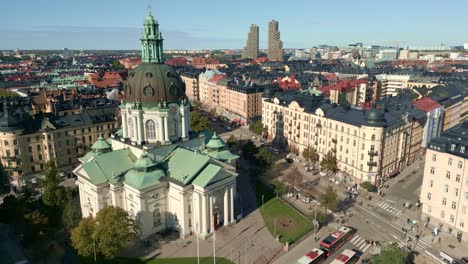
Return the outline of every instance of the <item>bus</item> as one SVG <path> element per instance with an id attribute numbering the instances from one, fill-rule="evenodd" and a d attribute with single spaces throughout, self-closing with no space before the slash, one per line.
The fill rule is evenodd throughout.
<path id="1" fill-rule="evenodd" d="M 329 256 L 335 252 L 338 249 L 348 240 L 353 236 L 354 230 L 351 228 L 346 226 L 342 226 L 336 231 L 332 233 L 320 242 L 320 246 L 323 251 L 325 251 L 327 256 Z"/>
<path id="2" fill-rule="evenodd" d="M 326 256 L 325 252 L 319 249 L 315 248 L 309 252 L 304 256 L 299 259 L 296 263 L 297 264 L 318 264 L 324 262 L 327 256 Z"/>
<path id="3" fill-rule="evenodd" d="M 333 260 L 330 264 L 353 264 L 358 262 L 359 258 L 359 256 L 356 251 L 347 249 L 345 249 L 342 253 Z"/>

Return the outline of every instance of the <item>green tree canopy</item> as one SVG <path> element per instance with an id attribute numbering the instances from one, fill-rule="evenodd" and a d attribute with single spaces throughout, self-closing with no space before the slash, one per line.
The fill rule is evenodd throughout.
<path id="1" fill-rule="evenodd" d="M 374 192 L 376 189 L 376 188 L 373 184 L 368 181 L 364 181 L 366 182 L 362 182 L 361 185 L 362 188 L 365 189 L 370 192 Z"/>
<path id="2" fill-rule="evenodd" d="M 283 176 L 285 182 L 290 186 L 291 186 L 292 190 L 299 189 L 303 182 L 303 176 L 302 174 L 297 167 L 294 166 L 290 172 Z"/>
<path id="3" fill-rule="evenodd" d="M 81 209 L 79 205 L 75 203 L 70 199 L 65 206 L 62 215 L 62 222 L 65 227 L 70 230 L 78 225 L 82 217 Z"/>
<path id="4" fill-rule="evenodd" d="M 190 114 L 190 127 L 193 132 L 199 132 L 207 130 L 210 130 L 210 126 L 207 118 L 203 116 L 197 111 L 191 111 Z"/>
<path id="5" fill-rule="evenodd" d="M 412 256 L 407 252 L 403 250 L 398 248 L 394 245 L 389 245 L 382 249 L 381 253 L 378 255 L 373 257 L 372 259 L 372 263 L 379 264 L 407 264 L 412 263 Z"/>
<path id="6" fill-rule="evenodd" d="M 259 150 L 251 140 L 248 140 L 244 145 L 242 148 L 242 152 L 245 158 L 249 159 L 253 159 L 258 152 Z"/>
<path id="7" fill-rule="evenodd" d="M 92 217 L 82 218 L 77 227 L 72 230 L 71 235 L 72 246 L 76 249 L 78 254 L 85 257 L 93 255 L 93 235 L 95 231 L 95 221 Z"/>
<path id="8" fill-rule="evenodd" d="M 255 121 L 251 122 L 249 126 L 249 130 L 258 135 L 261 135 L 263 131 L 263 125 L 260 119 Z"/>
<path id="9" fill-rule="evenodd" d="M 237 139 L 234 135 L 231 135 L 227 140 L 227 144 L 230 146 L 235 146 L 233 145 L 237 144 L 238 140 Z"/>
<path id="10" fill-rule="evenodd" d="M 332 211 L 336 211 L 339 203 L 340 202 L 338 198 L 338 196 L 336 192 L 333 188 L 332 186 L 328 186 L 325 192 L 319 196 L 319 201 L 323 207 L 324 207 L 331 210 Z"/>
<path id="11" fill-rule="evenodd" d="M 337 160 L 335 154 L 333 154 L 330 150 L 323 158 L 320 164 L 322 170 L 326 171 L 328 173 L 335 173 L 338 171 Z"/>
<path id="12" fill-rule="evenodd" d="M 261 167 L 265 169 L 271 167 L 274 161 L 274 156 L 270 151 L 269 149 L 265 147 L 261 147 L 258 152 L 259 153 L 255 154 L 255 157 L 260 166 Z"/>
<path id="13" fill-rule="evenodd" d="M 122 208 L 116 207 L 107 207 L 97 212 L 96 219 L 88 218 L 82 219 L 78 226 L 72 230 L 72 244 L 81 256 L 90 256 L 93 252 L 93 243 L 95 244 L 97 254 L 109 259 L 113 259 L 121 249 L 125 247 L 129 242 L 137 238 L 138 232 L 138 227 L 135 221 Z"/>
<path id="14" fill-rule="evenodd" d="M 310 146 L 305 149 L 304 150 L 302 154 L 305 160 L 306 160 L 313 163 L 317 162 L 319 159 L 319 155 L 316 149 Z"/>
<path id="15" fill-rule="evenodd" d="M 125 68 L 124 65 L 121 64 L 119 60 L 113 60 L 112 63 L 112 67 L 118 69 L 123 69 Z"/>
<path id="16" fill-rule="evenodd" d="M 277 196 L 281 196 L 286 193 L 287 189 L 287 188 L 286 184 L 279 180 L 276 180 L 276 179 L 272 181 L 272 184 L 275 186 L 274 191 Z"/>

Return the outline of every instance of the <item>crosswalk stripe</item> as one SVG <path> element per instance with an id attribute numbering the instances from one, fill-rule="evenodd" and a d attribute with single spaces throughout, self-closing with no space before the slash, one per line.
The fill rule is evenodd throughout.
<path id="1" fill-rule="evenodd" d="M 364 240 L 362 241 L 358 244 L 355 246 L 359 248 L 362 244 L 366 243 L 366 241 Z"/>
<path id="2" fill-rule="evenodd" d="M 395 215 L 398 217 L 403 213 L 400 211 Z"/>
<path id="3" fill-rule="evenodd" d="M 358 238 L 360 237 L 357 235 L 353 237 L 350 242 L 353 243 L 354 243 L 354 241 Z"/>
<path id="4" fill-rule="evenodd" d="M 380 207 L 386 204 L 384 203 L 386 202 L 381 202 L 381 204 L 380 202 L 378 206 Z"/>
<path id="5" fill-rule="evenodd" d="M 364 239 L 362 238 L 360 238 L 353 243 L 353 244 L 357 245 L 361 243 Z"/>
<path id="6" fill-rule="evenodd" d="M 385 209 L 391 205 L 385 204 L 386 205 L 381 208 L 384 209 Z"/>
<path id="7" fill-rule="evenodd" d="M 368 245 L 362 250 L 363 253 L 367 251 L 367 250 L 370 246 L 370 244 L 366 244 Z"/>
<path id="8" fill-rule="evenodd" d="M 390 208 L 386 208 L 388 209 L 385 209 L 385 211 L 390 212 Z"/>

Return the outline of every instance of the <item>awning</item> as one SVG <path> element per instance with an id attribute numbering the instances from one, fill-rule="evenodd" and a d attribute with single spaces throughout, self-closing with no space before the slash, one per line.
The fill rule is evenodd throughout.
<path id="1" fill-rule="evenodd" d="M 389 177 L 393 177 L 397 175 L 398 173 L 399 175 L 400 170 L 399 172 L 399 168 L 398 168 L 394 170 L 387 176 Z"/>

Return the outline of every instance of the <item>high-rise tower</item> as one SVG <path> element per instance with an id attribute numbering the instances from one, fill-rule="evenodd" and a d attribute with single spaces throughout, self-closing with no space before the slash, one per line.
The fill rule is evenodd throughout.
<path id="1" fill-rule="evenodd" d="M 259 52 L 259 28 L 257 25 L 253 24 L 250 27 L 250 32 L 249 30 L 247 42 L 242 54 L 242 58 L 246 59 L 247 58 L 253 59 L 257 59 Z"/>
<path id="2" fill-rule="evenodd" d="M 280 38 L 280 33 L 278 30 L 279 26 L 277 21 L 273 20 L 269 22 L 268 27 L 268 49 L 267 51 L 268 59 L 272 61 L 282 61 L 283 59 L 284 53 L 283 48 L 283 44 Z"/>

